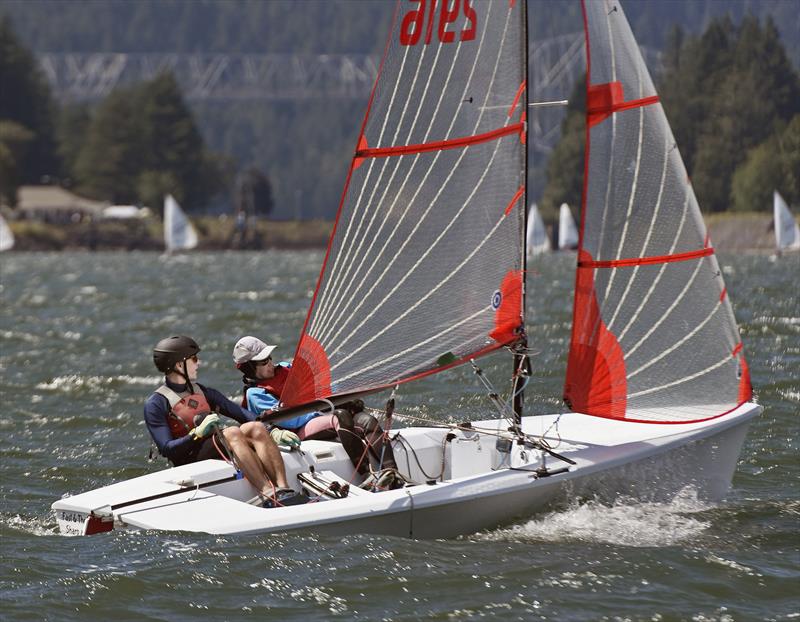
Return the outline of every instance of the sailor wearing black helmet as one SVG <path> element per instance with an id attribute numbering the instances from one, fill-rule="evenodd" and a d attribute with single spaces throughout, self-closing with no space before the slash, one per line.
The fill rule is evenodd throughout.
<path id="1" fill-rule="evenodd" d="M 206 459 L 221 459 L 224 444 L 230 448 L 239 467 L 252 485 L 256 488 L 265 505 L 284 505 L 302 502 L 302 498 L 289 488 L 280 451 L 262 424 L 254 421 L 255 415 L 229 400 L 217 390 L 197 383 L 200 348 L 194 340 L 185 336 L 176 336 L 159 341 L 153 352 L 154 364 L 165 376 L 165 382 L 146 401 L 144 409 L 145 424 L 160 453 L 176 466 Z M 240 427 L 228 427 L 221 431 L 223 440 L 213 437 L 222 424 L 217 412 L 240 422 Z"/>

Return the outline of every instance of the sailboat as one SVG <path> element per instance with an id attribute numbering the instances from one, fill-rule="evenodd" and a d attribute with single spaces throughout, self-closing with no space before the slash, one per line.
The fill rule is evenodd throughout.
<path id="1" fill-rule="evenodd" d="M 15 239 L 12 231 L 11 230 L 4 217 L 0 214 L 0 252 L 12 249 L 15 243 Z"/>
<path id="2" fill-rule="evenodd" d="M 454 3 L 452 10 L 428 11 L 425 3 L 399 4 L 348 174 L 331 239 L 283 393 L 292 397 L 264 419 L 272 421 L 387 390 L 386 427 L 391 427 L 394 391 L 401 395 L 404 384 L 466 364 L 474 364 L 479 382 L 489 382 L 476 363 L 483 355 L 506 352 L 511 385 L 506 401 L 490 390 L 492 414 L 472 422 L 455 405 L 448 423 L 427 421 L 389 433 L 405 487 L 377 492 L 362 489 L 344 449 L 336 442 L 304 441 L 300 450 L 282 453 L 289 481 L 317 502 L 265 510 L 246 503 L 256 492 L 227 462 L 210 460 L 167 469 L 57 501 L 53 506 L 62 533 L 89 534 L 118 529 L 184 530 L 220 534 L 251 534 L 299 530 L 327 534 L 370 533 L 419 538 L 450 537 L 504 524 L 583 495 L 668 497 L 691 485 L 701 497 L 718 498 L 728 490 L 749 423 L 762 409 L 752 402 L 747 364 L 722 275 L 668 123 L 618 0 L 583 1 L 588 60 L 586 161 L 572 328 L 563 397 L 569 412 L 524 416 L 524 390 L 531 371 L 525 327 L 527 72 L 525 1 Z"/>
<path id="3" fill-rule="evenodd" d="M 779 252 L 800 250 L 800 228 L 791 213 L 787 204 L 777 190 L 774 193 L 774 225 L 776 244 L 776 250 Z"/>
<path id="4" fill-rule="evenodd" d="M 172 195 L 166 195 L 164 202 L 164 217 L 163 221 L 164 231 L 164 242 L 167 253 L 184 250 L 190 250 L 196 247 L 198 243 L 198 239 L 196 231 L 185 213 Z"/>
<path id="5" fill-rule="evenodd" d="M 559 210 L 558 250 L 575 250 L 578 246 L 579 238 L 578 229 L 571 211 L 567 203 L 562 203 Z"/>
<path id="6" fill-rule="evenodd" d="M 540 254 L 548 253 L 552 250 L 549 237 L 536 203 L 532 203 L 528 214 L 526 240 L 526 244 L 527 254 L 529 259 Z"/>

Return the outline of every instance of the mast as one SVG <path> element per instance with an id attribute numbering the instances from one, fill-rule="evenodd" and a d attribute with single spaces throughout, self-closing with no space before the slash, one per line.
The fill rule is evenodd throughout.
<path id="1" fill-rule="evenodd" d="M 522 249 L 521 263 L 523 271 L 522 288 L 522 325 L 525 329 L 526 299 L 527 253 L 527 230 L 529 214 L 528 203 L 528 162 L 529 124 L 527 118 L 529 99 L 527 85 L 522 95 L 524 115 L 524 140 L 525 148 L 523 152 L 524 167 L 522 172 L 523 190 L 523 219 L 521 250 Z M 527 355 L 527 335 L 524 331 L 520 340 L 515 347 L 513 362 L 512 379 L 514 423 L 517 428 L 521 428 L 521 423 L 524 407 L 524 382 L 522 388 L 516 389 L 522 375 L 526 375 L 530 369 L 530 365 Z M 522 25 L 521 49 L 523 72 L 527 83 L 529 78 L 528 71 L 528 29 L 527 0 L 522 5 L 521 17 Z"/>

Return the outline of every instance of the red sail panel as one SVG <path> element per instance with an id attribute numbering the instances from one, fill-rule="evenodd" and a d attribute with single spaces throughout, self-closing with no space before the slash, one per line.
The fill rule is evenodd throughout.
<path id="1" fill-rule="evenodd" d="M 731 355 L 740 340 L 727 291 L 680 154 L 652 82 L 618 0 L 585 0 L 583 4 L 587 44 L 587 127 L 580 243 L 570 351 L 564 395 L 575 410 L 597 416 L 649 422 L 676 423 L 709 419 L 726 413 L 750 398 L 749 380 L 743 356 L 739 351 Z"/>
<path id="2" fill-rule="evenodd" d="M 283 391 L 288 405 L 344 394 L 368 391 L 427 375 L 486 353 L 517 339 L 524 324 L 523 293 L 525 178 L 526 45 L 524 3 L 472 1 L 444 4 L 428 0 L 400 1 L 346 185 L 328 251 L 289 378 L 291 392 Z M 313 376 L 323 368 L 323 380 Z"/>

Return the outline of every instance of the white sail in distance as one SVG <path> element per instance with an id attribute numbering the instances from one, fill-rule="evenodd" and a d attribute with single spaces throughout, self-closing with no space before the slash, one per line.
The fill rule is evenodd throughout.
<path id="1" fill-rule="evenodd" d="M 776 247 L 777 251 L 792 250 L 796 250 L 800 249 L 800 228 L 790 211 L 788 205 L 778 191 L 774 191 L 774 199 L 773 203 L 774 211 L 774 224 Z"/>
<path id="2" fill-rule="evenodd" d="M 525 2 L 470 1 L 449 3 L 399 2 L 351 166 L 322 272 L 283 393 L 289 406 L 333 395 L 373 390 L 439 371 L 517 341 L 523 329 L 527 87 Z"/>
<path id="3" fill-rule="evenodd" d="M 12 249 L 15 243 L 15 239 L 13 233 L 2 215 L 0 215 L 0 252 Z"/>
<path id="4" fill-rule="evenodd" d="M 526 245 L 528 257 L 532 257 L 551 251 L 551 245 L 546 228 L 536 203 L 532 203 L 529 211 L 527 223 Z"/>
<path id="5" fill-rule="evenodd" d="M 651 422 L 679 422 L 709 419 L 731 411 L 751 398 L 750 381 L 742 345 L 720 269 L 676 143 L 649 74 L 618 0 L 583 0 L 587 40 L 587 118 L 586 171 L 572 334 L 564 397 L 574 411 L 599 416 Z"/>
<path id="6" fill-rule="evenodd" d="M 189 250 L 195 248 L 198 243 L 197 233 L 186 215 L 172 195 L 166 195 L 164 203 L 164 241 L 167 252 L 171 252 L 183 250 Z"/>
<path id="7" fill-rule="evenodd" d="M 567 203 L 562 203 L 559 212 L 559 223 L 558 246 L 559 250 L 569 250 L 577 248 L 579 240 L 578 229 L 571 211 Z"/>

